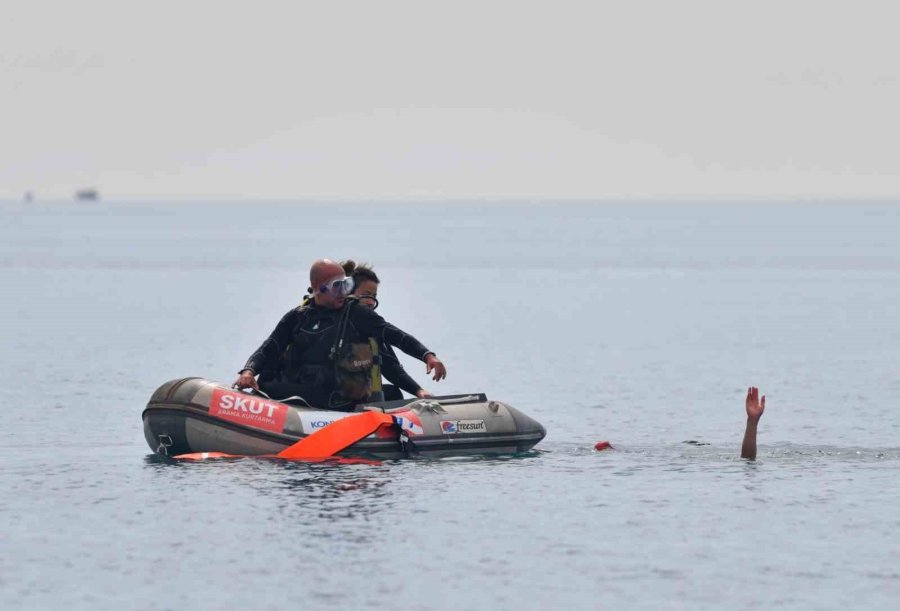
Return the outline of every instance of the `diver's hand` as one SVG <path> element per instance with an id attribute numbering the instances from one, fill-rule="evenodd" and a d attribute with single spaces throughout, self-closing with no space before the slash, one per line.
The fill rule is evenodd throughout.
<path id="1" fill-rule="evenodd" d="M 433 353 L 429 353 L 426 357 L 425 361 L 427 366 L 426 374 L 430 374 L 434 371 L 433 378 L 434 381 L 439 381 L 445 378 L 447 374 L 446 367 Z"/>
<path id="2" fill-rule="evenodd" d="M 244 369 L 240 374 L 236 381 L 234 382 L 233 387 L 240 389 L 248 388 L 252 388 L 255 390 L 259 390 L 258 384 L 252 371 L 248 369 Z"/>
<path id="3" fill-rule="evenodd" d="M 428 391 L 420 388 L 415 394 L 416 394 L 417 398 L 421 399 L 432 398 L 434 395 Z"/>
<path id="4" fill-rule="evenodd" d="M 760 400 L 758 387 L 749 387 L 746 400 L 746 409 L 747 415 L 749 420 L 758 421 L 761 417 L 765 408 L 765 396 L 764 394 Z"/>

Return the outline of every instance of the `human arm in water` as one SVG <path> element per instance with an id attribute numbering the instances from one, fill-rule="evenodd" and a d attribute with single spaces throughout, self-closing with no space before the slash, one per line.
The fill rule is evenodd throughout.
<path id="1" fill-rule="evenodd" d="M 747 422 L 741 452 L 741 458 L 745 458 L 751 460 L 755 460 L 757 453 L 757 430 L 759 421 L 765 409 L 765 394 L 760 399 L 758 387 L 749 387 L 745 404 L 746 404 Z"/>
<path id="2" fill-rule="evenodd" d="M 427 348 L 414 337 L 386 321 L 374 311 L 364 307 L 354 307 L 352 311 L 352 321 L 359 331 L 365 336 L 374 337 L 382 344 L 388 344 L 398 348 L 405 353 L 424 362 L 426 366 L 426 374 L 433 374 L 433 381 L 439 381 L 446 378 L 447 373 L 446 366 L 436 357 L 435 353 Z"/>
<path id="3" fill-rule="evenodd" d="M 382 375 L 390 382 L 399 388 L 419 398 L 428 398 L 433 396 L 430 392 L 422 388 L 418 384 L 406 371 L 393 349 L 389 344 L 381 344 L 380 349 L 382 360 Z"/>
<path id="4" fill-rule="evenodd" d="M 274 361 L 286 348 L 290 344 L 292 332 L 297 320 L 298 310 L 294 309 L 284 315 L 270 335 L 250 357 L 239 373 L 238 377 L 233 386 L 240 389 L 245 388 L 252 388 L 259 391 L 256 376 L 266 364 Z"/>

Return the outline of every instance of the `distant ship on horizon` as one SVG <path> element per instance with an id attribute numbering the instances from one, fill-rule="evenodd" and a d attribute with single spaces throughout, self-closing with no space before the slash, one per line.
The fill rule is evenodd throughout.
<path id="1" fill-rule="evenodd" d="M 75 192 L 75 197 L 76 201 L 98 201 L 100 197 L 97 189 L 93 188 L 86 188 L 84 189 L 80 189 Z"/>

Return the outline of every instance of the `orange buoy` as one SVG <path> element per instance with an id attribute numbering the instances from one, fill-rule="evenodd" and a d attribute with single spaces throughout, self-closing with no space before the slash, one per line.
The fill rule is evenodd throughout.
<path id="1" fill-rule="evenodd" d="M 600 451 L 608 449 L 613 449 L 612 445 L 607 441 L 600 441 L 595 444 L 594 448 L 596 451 Z"/>

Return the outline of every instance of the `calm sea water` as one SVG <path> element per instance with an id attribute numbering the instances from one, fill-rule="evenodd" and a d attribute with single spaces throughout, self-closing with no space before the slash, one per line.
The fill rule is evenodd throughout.
<path id="1" fill-rule="evenodd" d="M 7 203 L 0 205 L 0 336 L 5 387 L 0 434 L 0 605 L 4 608 L 380 608 L 439 609 L 658 608 L 894 608 L 900 598 L 900 405 L 900 281 L 900 203 L 438 203 L 416 204 L 308 203 Z M 373 262 L 382 278 L 380 313 L 436 350 L 449 367 L 448 380 L 424 385 L 441 393 L 481 391 L 516 406 L 545 424 L 549 435 L 534 452 L 519 457 L 385 462 L 380 465 L 285 464 L 255 460 L 179 465 L 152 457 L 142 435 L 140 413 L 153 389 L 170 378 L 197 375 L 230 382 L 246 358 L 305 290 L 307 265 L 319 255 Z M 752 383 L 768 395 L 756 463 L 738 459 L 744 422 L 743 393 Z M 408 369 L 424 383 L 423 365 L 407 360 Z M 615 451 L 593 452 L 597 440 L 610 440 Z"/>

